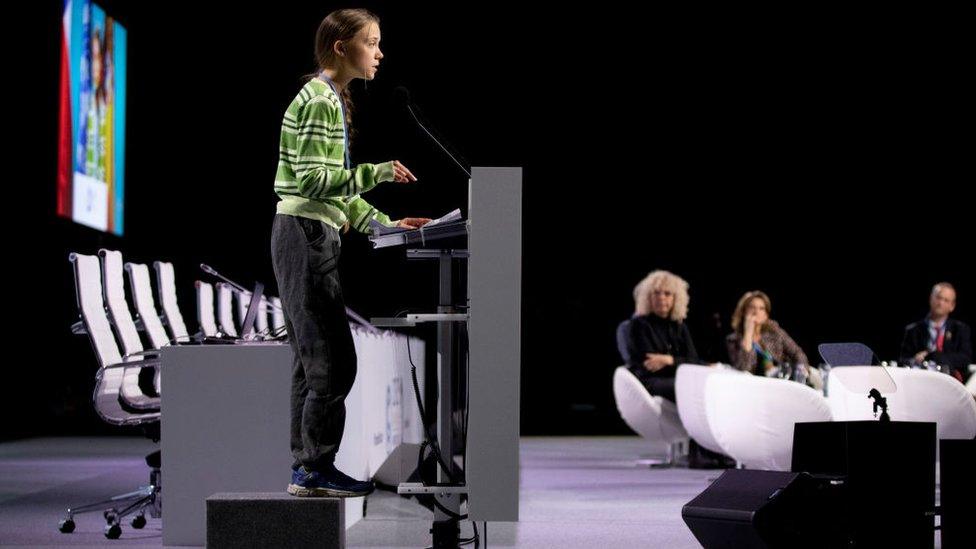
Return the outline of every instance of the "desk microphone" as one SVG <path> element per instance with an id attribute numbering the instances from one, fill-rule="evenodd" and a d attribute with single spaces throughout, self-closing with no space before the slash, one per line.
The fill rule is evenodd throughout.
<path id="1" fill-rule="evenodd" d="M 397 102 L 405 107 L 409 112 L 417 124 L 468 176 L 470 179 L 471 175 L 470 170 L 455 157 L 421 122 L 414 110 L 409 91 L 405 86 L 399 86 L 394 89 L 394 96 Z"/>

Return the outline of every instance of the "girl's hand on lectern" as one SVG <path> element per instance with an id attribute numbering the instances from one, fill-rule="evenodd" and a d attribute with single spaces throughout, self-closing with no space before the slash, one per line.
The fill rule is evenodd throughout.
<path id="1" fill-rule="evenodd" d="M 407 217 L 409 218 L 404 218 L 395 222 L 395 226 L 398 227 L 410 229 L 416 229 L 421 227 L 430 222 L 432 220 L 429 218 L 417 218 Z"/>

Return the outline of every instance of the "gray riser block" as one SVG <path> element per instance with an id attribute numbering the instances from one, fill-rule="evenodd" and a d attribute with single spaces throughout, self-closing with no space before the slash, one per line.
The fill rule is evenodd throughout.
<path id="1" fill-rule="evenodd" d="M 341 498 L 297 497 L 284 493 L 218 493 L 206 498 L 207 521 L 206 538 L 208 548 L 214 549 L 233 548 L 237 549 L 277 547 L 300 548 L 345 548 L 345 527 L 344 502 Z"/>

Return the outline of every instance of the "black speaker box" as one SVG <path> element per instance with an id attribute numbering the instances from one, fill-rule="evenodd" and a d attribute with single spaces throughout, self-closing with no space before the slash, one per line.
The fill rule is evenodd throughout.
<path id="1" fill-rule="evenodd" d="M 847 518 L 840 512 L 846 489 L 843 479 L 826 476 L 814 476 L 804 473 L 751 470 L 727 470 L 704 491 L 682 508 L 682 518 L 705 549 L 722 548 L 819 548 L 847 547 Z"/>
<path id="2" fill-rule="evenodd" d="M 940 441 L 940 469 L 941 545 L 942 549 L 960 549 L 972 547 L 974 541 L 972 535 L 972 501 L 976 494 L 976 478 L 972 470 L 976 461 L 976 440 L 944 440 Z"/>
<path id="3" fill-rule="evenodd" d="M 850 518 L 852 547 L 863 548 L 886 547 L 910 547 L 914 549 L 931 549 L 934 545 L 935 467 L 936 425 L 929 422 L 834 421 L 801 423 L 795 425 L 791 470 L 808 472 L 815 475 L 833 475 L 846 479 L 847 497 L 843 503 L 844 513 Z"/>

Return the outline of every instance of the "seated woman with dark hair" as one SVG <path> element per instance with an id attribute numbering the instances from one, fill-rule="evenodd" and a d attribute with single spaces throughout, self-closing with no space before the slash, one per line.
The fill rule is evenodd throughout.
<path id="1" fill-rule="evenodd" d="M 667 271 L 657 270 L 652 272 L 634 288 L 635 315 L 622 326 L 619 343 L 621 352 L 629 368 L 641 381 L 651 394 L 675 401 L 675 375 L 677 367 L 683 363 L 699 363 L 698 355 L 687 326 L 684 322 L 687 315 L 689 300 L 688 283 L 679 277 Z"/>
<path id="2" fill-rule="evenodd" d="M 726 337 L 731 363 L 735 368 L 758 375 L 773 375 L 778 367 L 792 366 L 799 375 L 794 377 L 818 389 L 822 387 L 821 377 L 816 369 L 810 368 L 807 356 L 800 347 L 778 323 L 770 318 L 771 302 L 767 294 L 758 290 L 745 293 L 740 299 L 733 314 L 731 322 L 734 332 Z"/>

